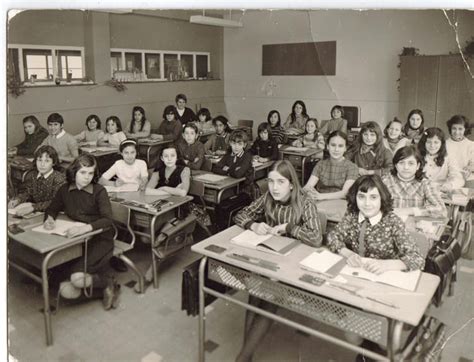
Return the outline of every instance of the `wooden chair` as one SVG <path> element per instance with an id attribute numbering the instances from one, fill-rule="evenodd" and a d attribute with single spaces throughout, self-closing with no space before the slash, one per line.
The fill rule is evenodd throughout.
<path id="1" fill-rule="evenodd" d="M 205 210 L 207 210 L 207 206 L 204 199 L 205 184 L 203 182 L 195 180 L 191 180 L 190 187 L 188 193 L 190 195 L 194 197 L 194 201 L 201 205 L 204 209 Z M 197 218 L 197 224 L 209 235 L 207 236 L 212 236 L 212 234 L 207 226 L 199 219 L 201 218 Z"/>
<path id="2" fill-rule="evenodd" d="M 253 139 L 253 125 L 254 121 L 252 120 L 238 120 L 237 122 L 237 126 L 240 128 L 244 128 L 247 133 L 249 137 L 249 141 L 252 141 Z"/>
<path id="3" fill-rule="evenodd" d="M 144 277 L 133 261 L 123 254 L 134 248 L 136 238 L 134 233 L 130 226 L 130 217 L 131 213 L 130 209 L 118 204 L 112 203 L 114 218 L 114 222 L 113 226 L 115 231 L 114 240 L 114 247 L 113 256 L 114 256 L 120 259 L 133 271 L 137 278 L 138 286 L 139 287 L 134 290 L 140 293 L 143 293 L 145 289 L 144 286 Z M 124 225 L 128 232 L 131 236 L 131 242 L 122 241 L 118 239 L 118 227 L 115 223 L 121 223 L 119 224 Z"/>

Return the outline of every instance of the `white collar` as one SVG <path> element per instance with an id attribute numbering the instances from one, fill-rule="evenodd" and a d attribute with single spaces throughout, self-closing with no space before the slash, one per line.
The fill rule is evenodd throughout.
<path id="1" fill-rule="evenodd" d="M 57 139 L 58 139 L 65 135 L 66 133 L 64 129 L 59 132 L 61 133 L 59 133 L 54 137 Z"/>
<path id="2" fill-rule="evenodd" d="M 42 174 L 38 172 L 37 179 L 41 178 L 39 177 L 44 177 L 46 179 L 53 173 L 54 169 L 51 169 L 47 174 L 43 175 Z"/>
<path id="3" fill-rule="evenodd" d="M 373 226 L 377 224 L 382 218 L 382 212 L 379 211 L 376 215 L 370 218 L 369 219 L 370 224 Z M 360 223 L 364 221 L 366 219 L 364 215 L 360 212 L 359 211 L 358 219 L 358 223 Z"/>

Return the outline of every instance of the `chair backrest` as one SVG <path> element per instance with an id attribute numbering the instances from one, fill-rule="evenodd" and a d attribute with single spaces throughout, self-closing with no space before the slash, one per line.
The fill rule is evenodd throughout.
<path id="1" fill-rule="evenodd" d="M 201 170 L 208 171 L 212 171 L 212 163 L 210 159 L 206 158 L 204 158 L 201 168 Z"/>
<path id="2" fill-rule="evenodd" d="M 253 139 L 253 125 L 254 121 L 252 120 L 238 120 L 237 123 L 238 127 L 246 128 L 245 129 L 249 137 L 249 144 Z"/>
<path id="3" fill-rule="evenodd" d="M 201 198 L 204 196 L 205 184 L 201 181 L 196 180 L 192 179 L 190 183 L 190 188 L 189 186 L 188 194 L 192 196 L 196 196 Z"/>
<path id="4" fill-rule="evenodd" d="M 414 231 L 408 231 L 420 250 L 421 256 L 425 259 L 430 249 L 431 245 L 429 238 L 424 234 L 420 232 Z"/>

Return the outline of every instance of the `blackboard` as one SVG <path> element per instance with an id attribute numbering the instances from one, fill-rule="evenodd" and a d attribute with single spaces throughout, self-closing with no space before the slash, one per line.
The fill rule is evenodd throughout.
<path id="1" fill-rule="evenodd" d="M 336 75 L 336 41 L 326 41 L 324 42 L 290 43 L 286 44 L 271 44 L 262 46 L 262 76 L 273 75 Z"/>

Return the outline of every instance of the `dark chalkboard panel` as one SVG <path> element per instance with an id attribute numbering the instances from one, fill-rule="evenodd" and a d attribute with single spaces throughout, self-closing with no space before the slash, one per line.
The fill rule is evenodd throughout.
<path id="1" fill-rule="evenodd" d="M 324 42 L 293 43 L 283 44 L 262 45 L 262 75 L 336 75 L 336 41 L 328 41 Z"/>

